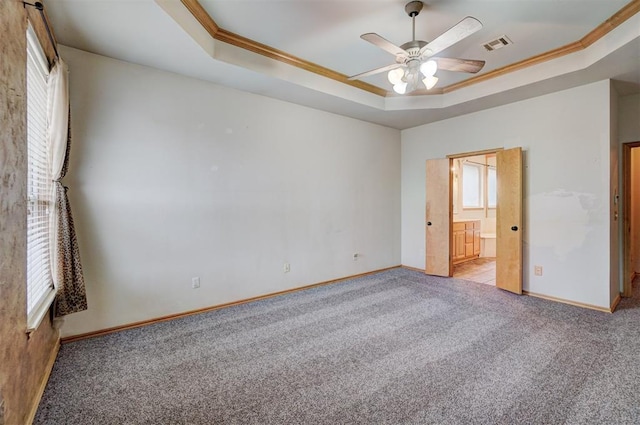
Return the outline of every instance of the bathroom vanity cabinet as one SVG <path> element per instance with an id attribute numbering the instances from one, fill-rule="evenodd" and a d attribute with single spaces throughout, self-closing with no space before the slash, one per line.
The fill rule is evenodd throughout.
<path id="1" fill-rule="evenodd" d="M 480 237 L 481 229 L 480 220 L 467 220 L 463 221 L 457 221 L 453 223 L 453 237 L 452 254 L 453 264 L 455 264 L 470 260 L 479 257 L 480 253 L 481 241 Z"/>

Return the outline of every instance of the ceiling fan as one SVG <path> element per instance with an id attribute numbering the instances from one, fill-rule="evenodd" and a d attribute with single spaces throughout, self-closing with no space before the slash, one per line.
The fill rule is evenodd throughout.
<path id="1" fill-rule="evenodd" d="M 475 73 L 481 70 L 486 61 L 454 58 L 433 57 L 438 53 L 483 28 L 481 22 L 475 18 L 468 16 L 432 41 L 428 42 L 415 39 L 415 18 L 423 8 L 423 1 L 411 1 L 405 5 L 405 11 L 412 19 L 413 28 L 412 35 L 412 41 L 397 46 L 376 33 L 368 33 L 361 35 L 361 38 L 394 55 L 396 63 L 351 76 L 349 80 L 358 79 L 383 72 L 388 71 L 388 79 L 396 93 L 401 94 L 409 93 L 423 87 L 429 90 L 437 83 L 438 79 L 435 75 L 438 69 L 460 72 Z"/>

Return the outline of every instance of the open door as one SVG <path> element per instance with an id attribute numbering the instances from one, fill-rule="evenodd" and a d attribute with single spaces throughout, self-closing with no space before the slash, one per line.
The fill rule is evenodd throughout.
<path id="1" fill-rule="evenodd" d="M 497 196 L 498 202 L 496 216 L 496 287 L 518 294 L 522 294 L 522 151 L 519 147 L 496 152 L 497 174 Z"/>
<path id="2" fill-rule="evenodd" d="M 451 248 L 451 219 L 452 215 L 451 175 L 451 159 L 443 159 L 427 160 L 426 169 L 426 253 L 425 273 L 428 274 L 448 277 L 452 275 Z"/>
<path id="3" fill-rule="evenodd" d="M 623 143 L 623 218 L 624 222 L 623 233 L 623 286 L 622 297 L 631 297 L 633 294 L 633 288 L 632 283 L 635 276 L 635 260 L 640 254 L 632 249 L 632 243 L 634 236 L 638 234 L 640 229 L 639 224 L 635 218 L 634 213 L 640 206 L 640 199 L 638 199 L 637 191 L 632 191 L 632 180 L 635 185 L 638 180 L 636 176 L 640 174 L 640 164 L 636 165 L 635 160 L 632 168 L 632 154 L 636 149 L 640 149 L 640 142 Z"/>

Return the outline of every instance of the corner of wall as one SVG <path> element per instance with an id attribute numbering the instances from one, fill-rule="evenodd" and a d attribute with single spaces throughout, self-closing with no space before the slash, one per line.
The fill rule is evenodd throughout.
<path id="1" fill-rule="evenodd" d="M 618 138 L 618 93 L 612 80 L 609 80 L 609 134 L 610 156 L 610 189 L 609 193 L 610 197 L 610 272 L 610 302 L 612 306 L 619 297 L 623 289 L 623 282 L 621 277 L 623 276 L 623 260 L 622 232 L 623 228 L 621 224 L 622 213 L 621 192 L 622 183 L 621 162 L 622 164 L 621 153 L 622 150 Z"/>

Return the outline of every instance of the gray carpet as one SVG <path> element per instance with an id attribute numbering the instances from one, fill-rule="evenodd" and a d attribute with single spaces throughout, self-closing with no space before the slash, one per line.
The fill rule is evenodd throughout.
<path id="1" fill-rule="evenodd" d="M 524 296 L 516 296 L 482 284 L 430 277 L 404 268 L 119 333 L 62 345 L 34 424 L 503 424 L 583 424 L 640 424 L 640 294 L 624 301 L 613 315 Z"/>

